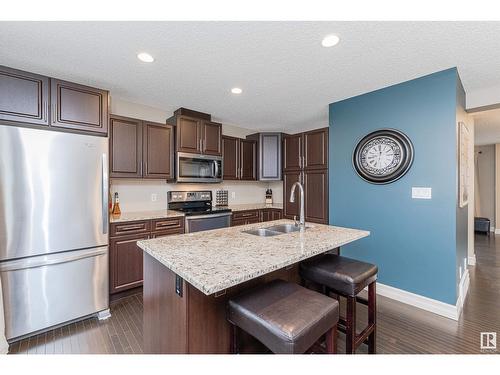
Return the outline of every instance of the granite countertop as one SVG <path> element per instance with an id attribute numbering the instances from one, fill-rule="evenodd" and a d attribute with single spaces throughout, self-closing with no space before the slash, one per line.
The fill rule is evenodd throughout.
<path id="1" fill-rule="evenodd" d="M 261 203 L 252 203 L 250 204 L 230 204 L 229 203 L 228 208 L 235 212 L 240 211 L 250 210 L 261 209 L 270 208 L 279 209 L 283 209 L 283 204 L 279 204 L 275 203 L 270 205 L 269 204 Z"/>
<path id="2" fill-rule="evenodd" d="M 181 217 L 185 215 L 180 212 L 172 210 L 155 210 L 153 211 L 149 211 L 127 212 L 122 212 L 120 216 L 114 216 L 110 214 L 109 219 L 111 223 L 115 223 L 133 221 L 140 220 L 159 219 L 166 218 Z"/>
<path id="3" fill-rule="evenodd" d="M 300 261 L 325 252 L 369 235 L 368 231 L 345 228 L 312 223 L 306 223 L 307 229 L 304 233 L 297 232 L 268 237 L 261 237 L 241 232 L 248 229 L 263 228 L 278 224 L 294 223 L 290 220 L 278 220 L 271 223 L 267 222 L 171 236 L 155 239 L 138 241 L 137 245 L 168 268 L 205 294 L 210 295 L 260 276 L 296 263 Z"/>

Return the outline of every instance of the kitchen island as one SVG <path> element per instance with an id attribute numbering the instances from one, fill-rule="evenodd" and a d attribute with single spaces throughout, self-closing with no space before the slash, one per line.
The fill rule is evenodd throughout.
<path id="1" fill-rule="evenodd" d="M 228 299 L 256 285 L 278 278 L 299 283 L 298 262 L 316 256 L 369 235 L 367 231 L 310 223 L 306 223 L 307 229 L 303 232 L 295 232 L 266 237 L 262 237 L 243 232 L 279 224 L 294 224 L 289 219 L 270 222 L 177 235 L 157 239 L 138 241 L 138 246 L 144 250 L 144 348 L 146 353 L 228 353 L 230 346 L 229 325 L 226 320 L 226 303 Z"/>

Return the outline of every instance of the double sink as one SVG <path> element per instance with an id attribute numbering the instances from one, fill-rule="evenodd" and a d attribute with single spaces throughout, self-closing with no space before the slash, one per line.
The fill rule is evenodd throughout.
<path id="1" fill-rule="evenodd" d="M 267 237 L 279 235 L 287 233 L 297 232 L 300 231 L 300 227 L 296 225 L 292 224 L 281 224 L 264 228 L 260 228 L 242 231 L 244 233 L 245 233 L 262 237 Z"/>

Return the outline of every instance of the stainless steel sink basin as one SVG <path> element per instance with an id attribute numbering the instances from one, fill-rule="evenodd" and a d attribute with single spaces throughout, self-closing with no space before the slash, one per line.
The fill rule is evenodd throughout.
<path id="1" fill-rule="evenodd" d="M 244 233 L 250 234 L 263 237 L 274 236 L 279 235 L 284 233 L 282 232 L 280 232 L 269 230 L 266 228 L 257 228 L 259 229 L 254 229 L 242 231 Z"/>
<path id="2" fill-rule="evenodd" d="M 300 229 L 299 227 L 294 225 L 295 224 L 279 224 L 281 225 L 277 225 L 266 228 L 266 229 L 270 231 L 284 233 L 288 233 L 300 231 Z M 307 228 L 308 227 L 304 228 L 307 229 Z"/>

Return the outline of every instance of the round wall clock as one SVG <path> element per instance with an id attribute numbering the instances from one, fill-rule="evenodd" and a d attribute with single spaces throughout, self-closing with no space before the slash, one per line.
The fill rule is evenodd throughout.
<path id="1" fill-rule="evenodd" d="M 403 133 L 397 130 L 391 129 L 381 129 L 368 134 L 359 141 L 353 153 L 353 164 L 355 169 L 359 176 L 370 183 L 379 184 L 385 184 L 393 182 L 402 177 L 410 168 L 412 164 L 414 153 L 413 146 L 409 138 Z"/>

